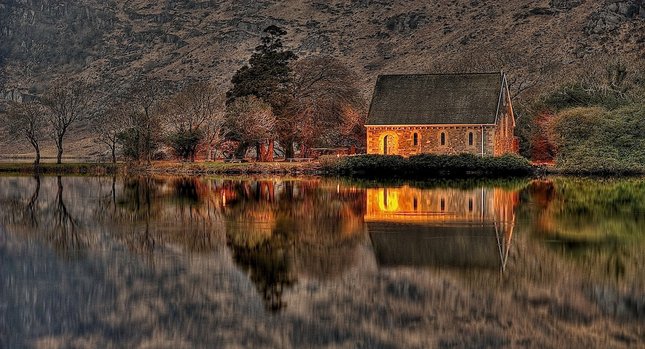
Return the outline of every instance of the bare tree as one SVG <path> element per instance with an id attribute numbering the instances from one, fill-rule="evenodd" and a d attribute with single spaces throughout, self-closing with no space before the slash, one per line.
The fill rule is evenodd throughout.
<path id="1" fill-rule="evenodd" d="M 117 161 L 117 150 L 119 143 L 119 136 L 125 131 L 128 126 L 132 124 L 132 114 L 133 112 L 131 106 L 126 103 L 116 103 L 106 110 L 97 115 L 95 122 L 97 134 L 96 137 L 96 142 L 107 146 L 111 155 L 111 160 L 114 165 Z"/>
<path id="2" fill-rule="evenodd" d="M 365 145 L 366 137 L 366 131 L 364 126 L 366 122 L 367 113 L 363 110 L 350 106 L 346 106 L 342 112 L 343 118 L 342 123 L 340 126 L 340 134 L 349 144 L 351 148 L 349 153 L 354 154 L 356 151 L 356 146 Z"/>
<path id="3" fill-rule="evenodd" d="M 331 145 L 337 145 L 342 142 L 341 137 L 341 129 L 354 129 L 354 125 L 349 126 L 350 121 L 360 122 L 360 113 L 366 104 L 361 92 L 357 75 L 337 59 L 330 57 L 311 57 L 300 60 L 293 65 L 294 82 L 293 91 L 292 114 L 296 116 L 292 123 L 297 127 L 303 155 L 308 154 L 308 149 L 316 143 Z"/>
<path id="4" fill-rule="evenodd" d="M 47 117 L 48 121 L 57 149 L 57 164 L 61 163 L 64 149 L 63 144 L 65 137 L 71 126 L 90 115 L 92 102 L 91 87 L 83 82 L 75 81 L 65 84 L 58 84 L 52 87 L 42 98 L 43 103 L 48 110 Z"/>
<path id="5" fill-rule="evenodd" d="M 182 132 L 199 133 L 200 137 L 200 145 L 208 149 L 207 159 L 211 160 L 213 147 L 219 142 L 224 122 L 224 108 L 225 96 L 223 92 L 219 91 L 217 87 L 207 82 L 198 82 L 182 90 L 176 94 L 168 101 L 166 110 L 170 127 L 174 133 Z"/>
<path id="6" fill-rule="evenodd" d="M 8 137 L 26 139 L 34 149 L 35 153 L 34 165 L 39 165 L 41 157 L 40 148 L 41 142 L 45 139 L 47 131 L 47 120 L 45 116 L 45 112 L 43 106 L 39 103 L 34 101 L 32 102 L 19 103 L 15 102 L 10 103 L 6 117 L 7 131 Z"/>
<path id="7" fill-rule="evenodd" d="M 461 56 L 457 59 L 448 61 L 438 61 L 433 63 L 432 71 L 447 71 L 457 73 L 476 73 L 497 71 L 501 71 L 505 72 L 512 99 L 522 99 L 527 91 L 542 90 L 555 80 L 550 78 L 562 63 L 553 57 L 535 57 L 529 56 L 522 52 L 510 50 L 495 50 L 486 54 L 480 53 L 488 50 L 486 48 L 481 50 L 474 50 Z"/>
<path id="8" fill-rule="evenodd" d="M 213 160 L 213 151 L 221 144 L 224 139 L 223 136 L 226 132 L 225 123 L 225 116 L 224 99 L 224 95 L 220 95 L 223 97 L 220 100 L 221 104 L 218 103 L 218 108 L 216 108 L 205 122 L 203 126 L 203 130 L 204 136 L 203 143 L 207 150 L 207 161 Z"/>
<path id="9" fill-rule="evenodd" d="M 160 115 L 162 107 L 160 102 L 166 94 L 167 90 L 163 82 L 159 80 L 145 77 L 138 77 L 132 88 L 122 97 L 131 108 L 128 119 L 128 126 L 126 136 L 124 140 L 127 144 L 126 155 L 131 158 L 141 161 L 150 162 L 158 146 L 161 136 L 161 124 Z"/>
<path id="10" fill-rule="evenodd" d="M 623 57 L 613 57 L 605 55 L 600 55 L 590 59 L 584 64 L 584 68 L 573 75 L 573 81 L 577 82 L 585 88 L 586 92 L 606 96 L 612 95 L 621 100 L 629 101 L 634 101 L 641 100 L 645 89 L 645 62 L 642 60 L 628 60 Z"/>
<path id="11" fill-rule="evenodd" d="M 230 131 L 228 135 L 229 138 L 240 142 L 240 146 L 235 155 L 239 157 L 244 155 L 249 145 L 256 145 L 258 160 L 262 161 L 267 160 L 262 158 L 262 146 L 268 141 L 274 138 L 276 119 L 273 113 L 270 105 L 253 96 L 246 96 L 235 99 L 227 108 L 226 121 L 226 126 Z"/>

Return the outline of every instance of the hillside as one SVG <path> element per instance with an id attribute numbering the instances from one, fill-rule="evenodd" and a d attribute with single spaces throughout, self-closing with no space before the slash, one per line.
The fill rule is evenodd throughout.
<path id="1" fill-rule="evenodd" d="M 364 0 L 329 1 L 318 0 L 258 1 L 249 0 L 205 1 L 175 0 L 160 1 L 38 0 L 1 0 L 0 5 L 0 88 L 5 99 L 17 99 L 23 94 L 42 92 L 50 81 L 62 75 L 77 75 L 89 78 L 107 90 L 120 88 L 134 76 L 142 74 L 175 81 L 209 78 L 226 84 L 236 69 L 246 61 L 266 25 L 275 24 L 289 30 L 287 44 L 301 56 L 320 54 L 336 56 L 354 69 L 361 77 L 366 95 L 370 93 L 377 74 L 383 73 L 484 70 L 488 71 L 503 69 L 509 72 L 513 89 L 522 99 L 538 93 L 541 88 L 558 83 L 565 76 L 602 57 L 624 57 L 630 60 L 643 60 L 645 47 L 645 1 L 641 0 L 520 0 L 498 1 L 474 0 L 440 1 L 408 1 Z M 83 132 L 85 136 L 70 148 L 77 156 L 92 153 L 89 133 Z M 0 153 L 20 153 L 28 148 L 4 147 Z"/>

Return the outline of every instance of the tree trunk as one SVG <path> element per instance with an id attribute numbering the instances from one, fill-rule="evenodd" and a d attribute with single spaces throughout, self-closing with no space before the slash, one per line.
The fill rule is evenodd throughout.
<path id="1" fill-rule="evenodd" d="M 239 144 L 234 154 L 234 158 L 243 159 L 245 155 L 249 145 L 246 143 L 243 142 Z"/>
<path id="2" fill-rule="evenodd" d="M 41 156 L 39 147 L 37 147 L 35 148 L 36 154 L 34 162 L 34 165 L 39 165 L 40 163 Z"/>
<path id="3" fill-rule="evenodd" d="M 301 146 L 301 152 L 300 157 L 304 158 L 309 157 L 307 156 L 309 151 L 307 145 L 306 147 L 305 143 L 302 143 Z"/>
<path id="4" fill-rule="evenodd" d="M 268 162 L 273 162 L 274 160 L 274 150 L 275 142 L 274 140 L 270 140 L 268 146 L 266 158 L 267 163 Z"/>
<path id="5" fill-rule="evenodd" d="M 274 154 L 274 141 L 269 141 L 267 146 L 262 141 L 259 145 L 260 159 L 261 162 L 272 162 L 274 159 L 273 152 Z"/>
<path id="6" fill-rule="evenodd" d="M 212 147 L 213 149 L 212 145 L 209 144 L 208 147 L 207 156 L 206 161 L 208 162 L 212 161 Z"/>
<path id="7" fill-rule="evenodd" d="M 293 158 L 294 156 L 293 143 L 292 141 L 288 141 L 284 143 L 285 154 L 285 158 Z"/>
<path id="8" fill-rule="evenodd" d="M 113 144 L 111 148 L 112 162 L 114 164 L 116 164 L 117 160 L 116 159 L 116 144 Z"/>
<path id="9" fill-rule="evenodd" d="M 63 147 L 62 143 L 62 139 L 63 138 L 59 139 L 57 146 L 57 164 L 61 164 L 62 163 Z"/>
<path id="10" fill-rule="evenodd" d="M 263 161 L 264 144 L 261 142 L 257 142 L 256 145 L 256 161 Z"/>

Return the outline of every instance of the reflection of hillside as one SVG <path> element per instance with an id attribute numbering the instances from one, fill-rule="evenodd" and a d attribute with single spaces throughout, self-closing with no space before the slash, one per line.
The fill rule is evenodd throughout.
<path id="1" fill-rule="evenodd" d="M 505 268 L 515 223 L 515 209 L 518 199 L 517 193 L 497 188 L 481 188 L 469 190 L 451 189 L 418 189 L 405 186 L 396 188 L 367 189 L 367 211 L 365 218 L 379 264 L 383 266 L 406 265 L 432 265 L 436 266 Z"/>

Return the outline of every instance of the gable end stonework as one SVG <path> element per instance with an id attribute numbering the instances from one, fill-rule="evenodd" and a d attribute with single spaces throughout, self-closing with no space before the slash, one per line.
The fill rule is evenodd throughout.
<path id="1" fill-rule="evenodd" d="M 367 123 L 367 154 L 383 154 L 408 156 L 422 153 L 441 154 L 451 154 L 468 153 L 497 156 L 516 151 L 514 133 L 515 123 L 512 106 L 504 73 L 478 73 L 472 74 L 385 75 L 378 78 L 370 107 Z"/>

